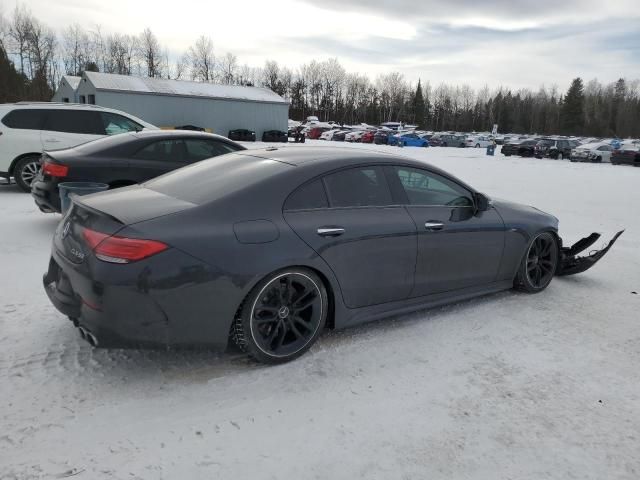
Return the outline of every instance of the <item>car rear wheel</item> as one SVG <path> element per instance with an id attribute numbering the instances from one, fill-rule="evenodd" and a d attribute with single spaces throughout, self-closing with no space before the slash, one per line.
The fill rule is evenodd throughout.
<path id="1" fill-rule="evenodd" d="M 555 274 L 558 262 L 558 245 L 555 236 L 547 231 L 536 236 L 530 245 L 522 261 L 515 279 L 514 286 L 518 289 L 528 293 L 537 293 L 545 289 L 549 284 Z"/>
<path id="2" fill-rule="evenodd" d="M 274 273 L 260 282 L 252 290 L 244 301 L 234 322 L 232 336 L 237 345 L 244 351 L 259 362 L 271 364 L 283 363 L 295 359 L 311 347 L 324 328 L 327 316 L 328 298 L 326 290 L 321 279 L 311 271 L 303 268 L 295 268 Z"/>
<path id="3" fill-rule="evenodd" d="M 475 145 L 475 148 L 480 148 L 480 144 L 479 143 Z"/>
<path id="4" fill-rule="evenodd" d="M 40 169 L 39 157 L 34 155 L 35 156 L 28 156 L 21 159 L 15 166 L 13 175 L 17 185 L 25 192 L 31 192 L 31 184 L 34 180 Z"/>
<path id="5" fill-rule="evenodd" d="M 596 163 L 602 163 L 602 157 L 600 156 L 598 156 L 595 160 Z"/>

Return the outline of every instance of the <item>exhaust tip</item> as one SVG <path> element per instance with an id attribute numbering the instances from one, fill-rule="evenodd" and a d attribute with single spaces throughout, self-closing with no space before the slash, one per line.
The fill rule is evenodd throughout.
<path id="1" fill-rule="evenodd" d="M 91 332 L 87 331 L 86 332 L 86 339 L 89 343 L 90 345 L 94 347 L 98 347 L 98 341 L 96 337 Z"/>

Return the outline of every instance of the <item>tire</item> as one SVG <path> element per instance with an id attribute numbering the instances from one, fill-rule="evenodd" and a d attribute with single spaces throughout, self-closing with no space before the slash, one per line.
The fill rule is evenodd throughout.
<path id="1" fill-rule="evenodd" d="M 547 287 L 555 274 L 558 265 L 559 257 L 559 249 L 556 237 L 552 233 L 544 232 L 535 236 L 529 245 L 518 269 L 514 282 L 514 288 L 527 293 L 539 293 Z"/>
<path id="2" fill-rule="evenodd" d="M 480 144 L 476 144 L 475 147 L 476 148 L 480 148 Z"/>
<path id="3" fill-rule="evenodd" d="M 40 169 L 39 159 L 40 160 L 39 156 L 31 155 L 33 156 L 27 156 L 18 161 L 13 170 L 13 175 L 17 185 L 25 192 L 31 192 L 31 184 Z"/>
<path id="4" fill-rule="evenodd" d="M 602 163 L 602 158 L 603 157 L 599 156 L 595 159 L 595 163 Z"/>
<path id="5" fill-rule="evenodd" d="M 556 160 L 563 160 L 563 155 L 560 151 L 556 156 Z"/>
<path id="6" fill-rule="evenodd" d="M 261 281 L 252 289 L 243 302 L 233 323 L 231 335 L 238 347 L 258 362 L 269 364 L 279 364 L 293 360 L 307 351 L 322 332 L 326 323 L 329 305 L 327 291 L 321 279 L 313 272 L 304 268 L 289 268 L 272 274 Z M 306 301 L 301 305 L 300 300 Z"/>
<path id="7" fill-rule="evenodd" d="M 443 147 L 447 147 L 447 143 L 445 141 L 442 145 Z"/>

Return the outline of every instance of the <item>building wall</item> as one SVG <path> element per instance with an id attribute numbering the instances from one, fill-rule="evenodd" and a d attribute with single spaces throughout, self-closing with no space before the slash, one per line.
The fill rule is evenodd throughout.
<path id="1" fill-rule="evenodd" d="M 225 135 L 232 129 L 244 128 L 256 131 L 256 138 L 260 139 L 265 130 L 278 130 L 287 131 L 288 121 L 288 104 L 272 104 L 255 102 L 172 96 L 121 92 L 95 91 L 91 83 L 83 80 L 78 89 L 78 95 L 95 94 L 96 105 L 120 110 L 138 117 L 159 127 L 172 127 L 184 125 L 192 125 L 211 129 L 214 133 Z"/>
<path id="2" fill-rule="evenodd" d="M 59 86 L 52 98 L 52 102 L 63 102 L 63 98 L 68 98 L 70 103 L 77 103 L 77 99 L 75 90 L 65 81 L 61 81 Z"/>

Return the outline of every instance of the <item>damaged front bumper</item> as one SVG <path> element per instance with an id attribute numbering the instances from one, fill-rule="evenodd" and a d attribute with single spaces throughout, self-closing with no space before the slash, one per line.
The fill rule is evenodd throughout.
<path id="1" fill-rule="evenodd" d="M 624 231 L 623 229 L 615 235 L 603 249 L 591 251 L 587 256 L 577 256 L 582 252 L 594 244 L 601 236 L 597 233 L 593 233 L 587 237 L 583 238 L 570 247 L 561 247 L 559 255 L 560 255 L 559 263 L 556 272 L 556 276 L 563 276 L 581 273 L 587 270 L 597 263 L 609 250 Z"/>

